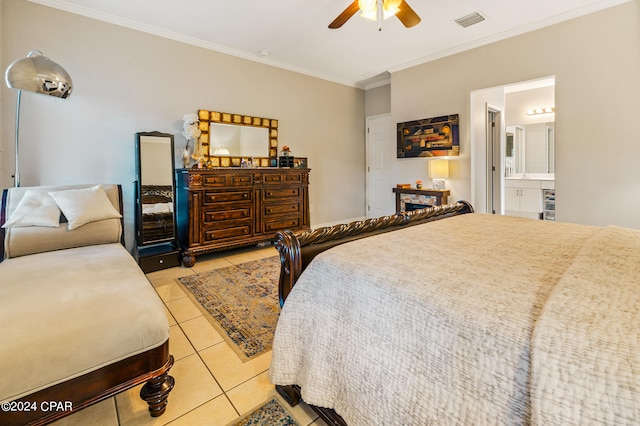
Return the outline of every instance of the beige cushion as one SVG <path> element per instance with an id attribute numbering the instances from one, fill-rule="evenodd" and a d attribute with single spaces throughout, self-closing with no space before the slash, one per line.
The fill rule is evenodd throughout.
<path id="1" fill-rule="evenodd" d="M 121 244 L 115 243 L 48 252 L 4 260 L 0 265 L 0 401 L 12 400 L 92 371 L 163 344 L 169 338 L 169 327 L 162 302 L 132 257 Z"/>
<path id="2" fill-rule="evenodd" d="M 53 198 L 45 192 L 33 190 L 28 190 L 19 202 L 16 208 L 3 226 L 3 228 L 36 226 L 47 227 L 58 227 L 61 212 Z"/>
<path id="3" fill-rule="evenodd" d="M 33 227 L 10 228 L 5 231 L 5 257 L 9 258 L 50 251 L 90 245 L 119 242 L 121 237 L 121 224 L 119 219 L 109 219 L 101 221 L 89 223 L 70 232 L 65 225 L 57 228 Z"/>
<path id="4" fill-rule="evenodd" d="M 70 231 L 88 223 L 113 218 L 121 218 L 122 216 L 114 207 L 110 202 L 103 188 L 99 185 L 90 188 L 62 190 L 60 191 L 50 191 L 48 195 L 51 195 L 68 221 L 68 228 Z"/>
<path id="5" fill-rule="evenodd" d="M 120 219 L 107 219 L 88 223 L 70 231 L 67 226 L 53 227 L 14 227 L 6 229 L 4 242 L 5 258 L 15 257 L 54 250 L 70 248 L 96 244 L 119 242 L 123 233 Z M 35 192 L 44 196 L 50 197 L 49 192 L 53 192 L 92 188 L 96 185 L 74 185 L 70 186 L 47 186 L 26 188 L 22 187 L 8 189 L 6 212 L 6 216 L 10 218 L 17 210 L 23 198 L 30 192 Z M 119 209 L 120 203 L 118 186 L 111 184 L 100 185 L 113 209 Z"/>

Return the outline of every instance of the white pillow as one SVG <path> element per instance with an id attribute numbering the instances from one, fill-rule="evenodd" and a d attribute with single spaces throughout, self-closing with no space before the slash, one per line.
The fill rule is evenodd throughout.
<path id="1" fill-rule="evenodd" d="M 114 207 L 104 190 L 99 185 L 89 188 L 49 192 L 68 221 L 68 229 L 72 230 L 91 222 L 107 219 L 116 218 L 121 218 L 122 216 Z"/>
<path id="2" fill-rule="evenodd" d="M 59 227 L 60 210 L 52 197 L 47 192 L 32 190 L 26 190 L 22 198 L 19 202 L 16 208 L 2 228 L 38 226 L 45 227 Z"/>

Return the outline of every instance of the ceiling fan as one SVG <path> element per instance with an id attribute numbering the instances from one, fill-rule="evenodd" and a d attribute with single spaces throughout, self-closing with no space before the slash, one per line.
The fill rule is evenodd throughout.
<path id="1" fill-rule="evenodd" d="M 348 20 L 359 11 L 362 11 L 361 16 L 370 19 L 378 21 L 378 29 L 382 30 L 382 21 L 395 14 L 405 27 L 409 28 L 418 24 L 422 20 L 411 7 L 403 0 L 354 0 L 344 11 L 329 24 L 329 29 L 335 29 L 339 28 Z"/>

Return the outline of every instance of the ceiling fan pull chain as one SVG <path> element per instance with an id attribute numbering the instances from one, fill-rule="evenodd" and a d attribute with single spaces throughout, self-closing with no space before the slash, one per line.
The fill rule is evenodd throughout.
<path id="1" fill-rule="evenodd" d="M 382 31 L 382 24 L 384 12 L 383 5 L 383 0 L 377 0 L 377 15 L 378 27 L 378 31 Z"/>

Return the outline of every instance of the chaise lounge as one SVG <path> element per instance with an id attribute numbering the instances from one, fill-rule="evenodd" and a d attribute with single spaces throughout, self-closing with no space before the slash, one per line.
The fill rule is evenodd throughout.
<path id="1" fill-rule="evenodd" d="M 156 417 L 164 413 L 175 380 L 167 373 L 174 363 L 169 351 L 169 327 L 162 303 L 149 282 L 124 246 L 122 212 L 122 194 L 120 185 L 77 185 L 50 187 L 13 188 L 3 191 L 0 215 L 0 235 L 4 243 L 0 250 L 0 377 L 0 425 L 46 424 L 145 382 L 140 395 L 148 403 L 151 416 Z"/>

